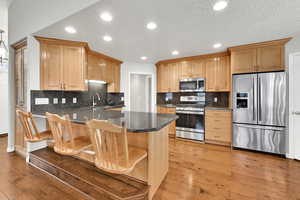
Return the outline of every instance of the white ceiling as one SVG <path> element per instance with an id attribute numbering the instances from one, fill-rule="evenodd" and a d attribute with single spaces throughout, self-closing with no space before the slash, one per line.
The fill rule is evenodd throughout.
<path id="1" fill-rule="evenodd" d="M 72 40 L 86 41 L 90 44 L 91 48 L 95 50 L 124 61 L 139 62 L 155 62 L 159 60 L 176 58 L 170 54 L 172 50 L 177 50 L 181 53 L 177 57 L 189 56 L 202 54 L 225 50 L 228 47 L 237 45 L 276 39 L 293 36 L 300 31 L 300 0 L 230 0 L 229 5 L 225 10 L 217 13 L 211 8 L 215 0 L 104 0 L 36 33 L 36 35 Z M 108 23 L 102 22 L 98 15 L 103 11 L 110 11 L 114 18 L 112 22 Z M 157 30 L 151 31 L 145 28 L 146 23 L 150 21 L 155 21 L 158 25 Z M 64 30 L 65 25 L 72 25 L 77 29 L 77 33 L 73 35 L 68 34 Z M 111 43 L 104 42 L 101 37 L 106 34 L 111 35 L 113 39 Z M 212 47 L 215 42 L 223 43 L 223 47 L 217 50 Z M 147 56 L 149 60 L 143 61 L 139 60 L 141 56 Z"/>

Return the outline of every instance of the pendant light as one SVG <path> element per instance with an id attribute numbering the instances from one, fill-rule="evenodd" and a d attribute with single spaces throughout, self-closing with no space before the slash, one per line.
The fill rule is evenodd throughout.
<path id="1" fill-rule="evenodd" d="M 5 44 L 3 39 L 3 35 L 4 31 L 2 30 L 0 30 L 0 64 L 3 64 L 8 63 L 8 50 Z"/>

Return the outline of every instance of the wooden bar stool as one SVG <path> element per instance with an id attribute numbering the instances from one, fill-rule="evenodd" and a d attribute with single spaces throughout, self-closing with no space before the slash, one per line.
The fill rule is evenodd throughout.
<path id="1" fill-rule="evenodd" d="M 52 139 L 52 134 L 50 130 L 42 131 L 44 132 L 39 132 L 36 126 L 35 122 L 32 117 L 32 113 L 28 112 L 20 111 L 22 110 L 17 110 L 16 112 L 22 126 L 24 130 L 24 135 L 25 141 L 30 142 L 38 142 L 44 140 Z"/>
<path id="2" fill-rule="evenodd" d="M 95 165 L 100 169 L 107 172 L 118 174 L 127 174 L 131 172 L 138 163 L 142 160 L 147 157 L 147 151 L 143 149 L 135 147 L 129 146 L 127 140 L 127 129 L 113 124 L 107 121 L 92 120 L 87 122 L 90 131 L 90 135 L 94 151 L 95 151 Z"/>
<path id="3" fill-rule="evenodd" d="M 72 127 L 70 119 L 68 115 L 61 117 L 55 114 L 46 113 L 47 118 L 53 135 L 54 141 L 54 151 L 60 154 L 65 155 L 71 155 L 69 156 L 75 155 L 79 153 L 89 147 L 91 144 L 89 136 L 82 136 L 74 137 L 72 130 Z"/>

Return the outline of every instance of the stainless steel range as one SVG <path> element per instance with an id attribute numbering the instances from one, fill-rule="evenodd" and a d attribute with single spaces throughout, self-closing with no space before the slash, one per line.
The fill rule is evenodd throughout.
<path id="1" fill-rule="evenodd" d="M 178 137 L 195 140 L 202 141 L 204 141 L 204 135 L 205 131 L 204 126 L 204 115 L 205 97 L 205 93 L 202 93 L 198 95 L 200 96 L 181 96 L 180 99 L 181 104 L 176 105 L 176 113 L 179 117 L 176 121 L 176 136 Z"/>

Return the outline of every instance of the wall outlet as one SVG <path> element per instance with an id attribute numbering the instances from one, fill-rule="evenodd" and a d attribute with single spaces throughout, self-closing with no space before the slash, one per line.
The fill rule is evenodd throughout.
<path id="1" fill-rule="evenodd" d="M 44 105 L 49 104 L 49 98 L 35 98 L 35 105 Z"/>
<path id="2" fill-rule="evenodd" d="M 121 97 L 121 101 L 124 101 L 124 97 Z"/>
<path id="3" fill-rule="evenodd" d="M 65 104 L 66 102 L 66 98 L 62 98 L 62 104 Z"/>
<path id="4" fill-rule="evenodd" d="M 77 98 L 75 97 L 73 97 L 73 103 L 76 104 L 77 102 Z"/>
<path id="5" fill-rule="evenodd" d="M 58 98 L 53 98 L 53 104 L 58 104 Z"/>
<path id="6" fill-rule="evenodd" d="M 73 119 L 77 119 L 77 113 L 73 113 Z"/>
<path id="7" fill-rule="evenodd" d="M 218 98 L 216 97 L 214 97 L 214 102 L 217 103 L 218 102 Z"/>

